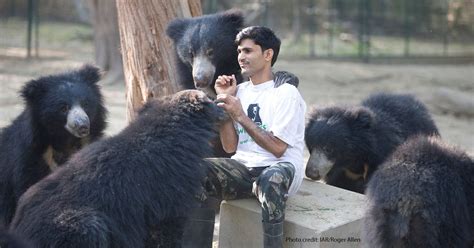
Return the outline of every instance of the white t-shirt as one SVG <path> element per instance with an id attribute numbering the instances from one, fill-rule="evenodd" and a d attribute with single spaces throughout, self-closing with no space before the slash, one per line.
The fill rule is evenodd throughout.
<path id="1" fill-rule="evenodd" d="M 256 167 L 269 166 L 278 162 L 289 162 L 295 166 L 295 175 L 289 190 L 289 195 L 296 193 L 303 179 L 304 167 L 303 160 L 305 117 L 306 105 L 299 92 L 295 86 L 286 83 L 274 89 L 274 81 L 272 80 L 254 86 L 250 81 L 239 84 L 236 96 L 240 99 L 244 112 L 259 126 L 285 142 L 288 146 L 284 154 L 279 158 L 261 147 L 254 141 L 240 124 L 234 123 L 238 136 L 238 145 L 236 154 L 231 157 L 243 163 L 248 167 Z"/>

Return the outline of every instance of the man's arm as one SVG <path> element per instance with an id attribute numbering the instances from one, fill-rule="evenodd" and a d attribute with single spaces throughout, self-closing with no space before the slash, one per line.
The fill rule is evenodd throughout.
<path id="1" fill-rule="evenodd" d="M 234 75 L 228 76 L 223 75 L 218 77 L 216 81 L 215 87 L 217 94 L 217 105 L 225 109 L 226 112 L 230 115 L 233 120 L 237 122 L 242 126 L 258 145 L 271 153 L 278 158 L 282 156 L 286 150 L 288 146 L 287 144 L 275 136 L 270 132 L 264 130 L 259 127 L 247 116 L 243 110 L 239 99 L 235 95 L 237 90 L 236 87 L 236 81 Z M 225 151 L 229 153 L 236 151 L 238 143 L 238 137 L 231 120 L 229 120 L 221 126 L 220 131 L 221 142 Z"/>
<path id="2" fill-rule="evenodd" d="M 236 121 L 242 126 L 258 145 L 271 153 L 278 158 L 282 156 L 285 152 L 288 146 L 287 144 L 278 138 L 279 137 L 274 136 L 272 132 L 266 131 L 258 126 L 247 116 L 243 113 Z"/>
<path id="3" fill-rule="evenodd" d="M 215 88 L 217 95 L 217 106 L 224 108 L 225 111 L 228 112 L 228 108 L 223 98 L 228 97 L 226 95 L 235 96 L 237 89 L 237 83 L 234 75 L 230 76 L 224 75 L 220 75 L 217 79 L 215 83 Z M 219 130 L 220 138 L 224 151 L 228 153 L 232 153 L 236 151 L 238 143 L 238 136 L 235 130 L 233 123 L 233 119 L 231 118 L 228 120 L 222 124 Z M 233 116 L 230 114 L 231 117 Z"/>
<path id="4" fill-rule="evenodd" d="M 219 130 L 220 138 L 224 151 L 228 153 L 233 153 L 237 150 L 238 137 L 233 124 L 233 121 L 234 120 L 230 119 L 223 123 Z"/>
<path id="5" fill-rule="evenodd" d="M 271 153 L 278 158 L 282 156 L 286 150 L 288 146 L 287 144 L 275 136 L 270 132 L 264 130 L 257 126 L 245 113 L 242 108 L 240 101 L 237 97 L 230 95 L 218 95 L 218 99 L 220 106 L 222 106 L 231 117 L 235 121 L 239 123 L 247 132 L 259 146 L 263 148 Z M 238 139 L 235 136 L 235 145 L 237 146 Z M 236 136 L 235 130 L 232 125 L 233 132 Z M 224 141 L 221 139 L 222 142 L 224 146 Z M 221 137 L 222 139 L 222 132 Z"/>

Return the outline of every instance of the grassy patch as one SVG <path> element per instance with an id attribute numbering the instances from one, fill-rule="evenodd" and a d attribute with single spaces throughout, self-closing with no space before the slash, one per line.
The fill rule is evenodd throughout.
<path id="1" fill-rule="evenodd" d="M 335 35 L 331 38 L 328 34 L 315 34 L 313 43 L 308 35 L 303 35 L 299 41 L 294 41 L 293 38 L 287 38 L 282 40 L 281 56 L 285 58 L 302 58 L 310 56 L 311 47 L 311 43 L 313 44 L 316 57 L 341 56 L 357 57 L 359 52 L 359 44 L 357 36 L 344 34 Z M 409 41 L 408 51 L 410 56 L 441 56 L 445 55 L 449 56 L 474 55 L 474 43 L 447 41 L 446 51 L 442 40 L 426 40 L 412 37 Z M 373 56 L 391 56 L 400 57 L 405 55 L 405 41 L 404 37 L 388 36 L 371 36 L 370 45 L 370 54 Z"/>
<path id="2" fill-rule="evenodd" d="M 92 27 L 84 24 L 49 22 L 40 22 L 39 27 L 39 49 L 64 50 L 79 49 L 80 52 L 90 52 L 93 45 L 93 31 Z M 26 48 L 27 36 L 27 21 L 15 18 L 10 18 L 6 21 L 0 21 L 0 29 L 2 34 L 0 40 L 0 48 Z M 35 43 L 34 29 L 33 28 L 32 47 L 34 47 Z"/>

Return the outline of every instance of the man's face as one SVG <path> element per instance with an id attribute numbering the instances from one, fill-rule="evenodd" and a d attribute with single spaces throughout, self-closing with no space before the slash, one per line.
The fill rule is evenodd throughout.
<path id="1" fill-rule="evenodd" d="M 265 66 L 271 59 L 270 53 L 271 49 L 268 49 L 263 52 L 261 46 L 257 45 L 253 40 L 249 39 L 245 39 L 240 42 L 237 49 L 238 55 L 238 61 L 241 69 L 241 73 L 245 76 L 251 77 L 257 73 L 261 72 L 265 67 Z"/>

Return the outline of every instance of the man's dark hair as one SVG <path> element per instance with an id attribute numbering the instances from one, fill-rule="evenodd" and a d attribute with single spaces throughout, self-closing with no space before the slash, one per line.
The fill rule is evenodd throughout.
<path id="1" fill-rule="evenodd" d="M 238 46 L 242 40 L 246 39 L 250 39 L 254 41 L 254 43 L 258 45 L 262 48 L 262 52 L 268 49 L 272 49 L 274 53 L 272 58 L 271 65 L 273 65 L 276 61 L 279 53 L 281 41 L 274 33 L 272 30 L 266 27 L 258 26 L 252 26 L 245 28 L 238 33 L 236 37 L 235 42 Z"/>

